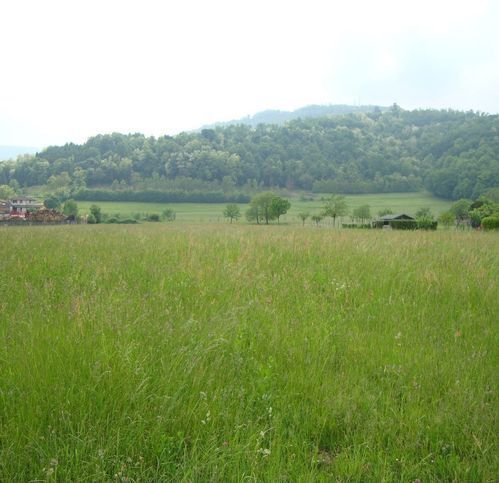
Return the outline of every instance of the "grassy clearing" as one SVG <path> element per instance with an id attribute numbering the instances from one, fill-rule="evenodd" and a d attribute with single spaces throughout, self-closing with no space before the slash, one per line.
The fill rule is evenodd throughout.
<path id="1" fill-rule="evenodd" d="M 8 228 L 0 230 L 3 250 L 0 265 L 0 481 L 104 481 L 230 481 L 248 478 L 266 481 L 494 481 L 498 474 L 497 449 L 498 271 L 499 239 L 495 233 L 346 231 L 282 226 L 165 225 Z"/>
<path id="2" fill-rule="evenodd" d="M 171 208 L 177 213 L 177 221 L 194 222 L 224 222 L 223 213 L 226 204 L 206 204 L 184 203 L 173 204 L 153 203 L 118 202 L 94 202 L 101 207 L 103 212 L 113 215 L 119 214 L 124 217 L 129 217 L 134 213 L 160 213 L 167 208 Z M 346 196 L 350 210 L 366 203 L 370 205 L 374 217 L 380 209 L 389 208 L 396 213 L 401 212 L 413 214 L 421 207 L 430 207 L 435 215 L 447 210 L 452 202 L 436 198 L 427 193 L 389 193 L 387 194 L 359 195 Z M 323 204 L 320 200 L 321 195 L 316 195 L 317 201 L 301 201 L 297 198 L 292 199 L 292 206 L 290 212 L 281 219 L 283 223 L 301 223 L 297 214 L 302 211 L 309 211 L 313 214 L 321 212 Z M 89 214 L 89 209 L 93 202 L 80 201 L 78 205 L 82 213 Z M 247 209 L 248 205 L 240 204 L 241 214 Z M 245 223 L 244 216 L 239 223 Z"/>

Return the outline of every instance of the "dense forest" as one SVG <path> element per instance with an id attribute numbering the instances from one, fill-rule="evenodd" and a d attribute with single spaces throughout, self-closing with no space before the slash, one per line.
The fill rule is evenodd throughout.
<path id="1" fill-rule="evenodd" d="M 50 147 L 34 155 L 0 163 L 0 185 L 9 184 L 14 188 L 45 185 L 51 190 L 66 189 L 75 192 L 91 188 L 120 191 L 147 190 L 166 191 L 183 190 L 235 192 L 273 188 L 297 189 L 317 192 L 362 193 L 417 191 L 425 188 L 437 196 L 450 199 L 476 198 L 488 189 L 499 185 L 499 116 L 447 110 L 404 110 L 395 105 L 386 112 L 376 109 L 371 112 L 292 120 L 282 125 L 261 123 L 255 127 L 242 124 L 205 128 L 198 132 L 182 133 L 175 136 L 147 137 L 141 134 L 124 134 L 97 135 L 81 145 L 71 144 Z"/>

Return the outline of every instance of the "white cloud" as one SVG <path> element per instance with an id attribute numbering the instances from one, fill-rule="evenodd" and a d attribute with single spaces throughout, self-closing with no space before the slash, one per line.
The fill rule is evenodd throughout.
<path id="1" fill-rule="evenodd" d="M 476 108 L 487 111 L 499 111 L 495 85 L 486 79 L 497 79 L 499 70 L 499 35 L 495 26 L 499 23 L 499 6 L 491 1 L 350 1 L 210 1 L 178 0 L 108 1 L 8 0 L 0 4 L 0 51 L 4 75 L 0 79 L 0 144 L 43 144 L 79 141 L 99 132 L 143 132 L 157 135 L 195 128 L 204 123 L 244 116 L 266 108 L 292 109 L 309 103 L 397 103 L 409 107 L 426 106 Z"/>

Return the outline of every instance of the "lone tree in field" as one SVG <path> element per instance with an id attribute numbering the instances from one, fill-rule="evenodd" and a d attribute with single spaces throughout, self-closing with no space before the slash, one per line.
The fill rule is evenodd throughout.
<path id="1" fill-rule="evenodd" d="M 371 215 L 370 206 L 367 204 L 358 207 L 353 210 L 353 216 L 358 219 L 360 219 L 362 223 L 365 223 L 365 221 L 371 219 Z"/>
<path id="2" fill-rule="evenodd" d="M 310 213 L 308 212 L 300 212 L 298 215 L 298 216 L 302 221 L 302 225 L 304 226 L 306 221 L 310 215 Z"/>
<path id="3" fill-rule="evenodd" d="M 289 200 L 282 198 L 278 196 L 275 196 L 272 200 L 271 205 L 271 209 L 272 213 L 279 223 L 280 217 L 281 216 L 287 213 L 291 205 L 289 201 Z"/>
<path id="4" fill-rule="evenodd" d="M 234 203 L 229 203 L 231 204 L 227 204 L 224 210 L 223 214 L 225 218 L 229 218 L 231 223 L 235 220 L 237 221 L 240 217 L 241 215 L 240 210 L 238 205 Z"/>
<path id="5" fill-rule="evenodd" d="M 331 195 L 330 197 L 325 199 L 325 204 L 323 210 L 324 216 L 329 216 L 333 218 L 333 226 L 337 225 L 336 224 L 336 218 L 347 214 L 348 207 L 344 196 L 340 195 Z"/>
<path id="6" fill-rule="evenodd" d="M 320 214 L 314 214 L 316 215 L 312 215 L 311 218 L 316 224 L 318 226 L 319 226 L 321 221 L 323 220 L 324 216 Z"/>
<path id="7" fill-rule="evenodd" d="M 269 224 L 270 220 L 278 219 L 290 209 L 290 202 L 287 200 L 282 198 L 271 192 L 263 192 L 253 197 L 250 204 L 250 208 L 247 210 L 246 215 L 248 221 L 256 221 L 259 225 L 260 221 L 265 221 L 265 224 Z"/>

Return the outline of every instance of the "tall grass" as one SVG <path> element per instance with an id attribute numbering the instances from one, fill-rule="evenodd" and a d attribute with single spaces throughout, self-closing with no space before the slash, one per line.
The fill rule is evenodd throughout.
<path id="1" fill-rule="evenodd" d="M 0 480 L 5 481 L 216 481 L 252 479 L 267 481 L 494 481 L 497 476 L 497 401 L 499 292 L 497 286 L 499 237 L 492 233 L 346 231 L 290 227 L 140 225 L 13 228 L 0 230 Z"/>

